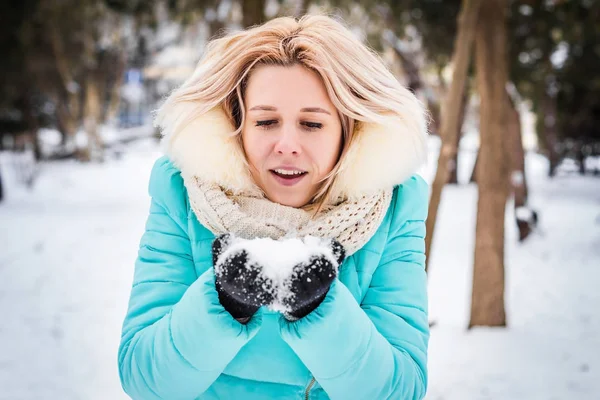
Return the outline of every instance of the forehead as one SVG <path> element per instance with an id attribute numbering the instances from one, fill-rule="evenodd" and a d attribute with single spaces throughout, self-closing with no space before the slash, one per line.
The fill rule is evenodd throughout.
<path id="1" fill-rule="evenodd" d="M 323 107 L 331 112 L 335 109 L 329 98 L 325 86 L 317 73 L 303 66 L 297 65 L 289 67 L 264 65 L 258 67 L 252 71 L 248 81 L 245 94 L 246 106 L 251 107 L 255 105 L 266 105 L 278 107 Z"/>

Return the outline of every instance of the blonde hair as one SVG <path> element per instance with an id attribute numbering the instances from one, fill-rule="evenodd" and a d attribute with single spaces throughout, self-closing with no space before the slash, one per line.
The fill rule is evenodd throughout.
<path id="1" fill-rule="evenodd" d="M 338 111 L 342 127 L 343 146 L 338 161 L 311 202 L 317 205 L 317 213 L 327 201 L 335 201 L 339 199 L 329 199 L 335 179 L 343 166 L 345 157 L 354 142 L 361 123 L 372 123 L 384 125 L 397 124 L 399 117 L 409 130 L 426 131 L 422 107 L 414 95 L 397 81 L 377 54 L 353 36 L 352 32 L 339 21 L 325 15 L 307 15 L 297 20 L 290 17 L 281 17 L 244 31 L 232 33 L 209 42 L 204 55 L 191 77 L 172 93 L 158 111 L 156 122 L 160 127 L 172 106 L 178 103 L 195 103 L 186 115 L 179 116 L 185 124 L 216 107 L 222 107 L 235 130 L 232 134 L 237 136 L 241 147 L 241 131 L 245 120 L 244 99 L 245 86 L 253 69 L 258 65 L 292 66 L 301 65 L 319 74 L 331 100 Z"/>

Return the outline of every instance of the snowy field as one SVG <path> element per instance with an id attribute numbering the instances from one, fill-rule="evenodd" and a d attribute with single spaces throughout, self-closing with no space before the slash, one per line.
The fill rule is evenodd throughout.
<path id="1" fill-rule="evenodd" d="M 0 154 L 0 163 L 8 198 L 0 206 L 0 326 L 0 400 L 58 399 L 115 400 L 128 398 L 121 391 L 117 369 L 117 353 L 121 324 L 125 312 L 139 239 L 142 233 L 149 204 L 146 188 L 151 166 L 160 153 L 156 144 L 149 141 L 131 144 L 121 158 L 101 164 L 82 165 L 71 161 L 42 164 L 33 190 L 29 191 L 18 183 L 17 162 L 11 154 Z M 507 207 L 506 290 L 508 329 L 466 329 L 469 312 L 477 189 L 474 185 L 451 186 L 444 190 L 430 267 L 430 318 L 435 321 L 430 344 L 430 386 L 427 400 L 516 400 L 600 400 L 600 177 L 561 175 L 550 181 L 546 177 L 547 162 L 538 155 L 529 155 L 527 161 L 531 205 L 540 213 L 540 229 L 523 244 L 518 244 L 511 209 Z M 468 176 L 473 154 L 465 151 L 459 172 L 463 181 Z M 432 141 L 432 158 L 423 175 L 431 182 L 435 163 L 435 141 Z"/>

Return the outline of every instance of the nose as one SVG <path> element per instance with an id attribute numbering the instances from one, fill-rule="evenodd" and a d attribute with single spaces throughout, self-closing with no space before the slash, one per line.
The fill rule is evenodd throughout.
<path id="1" fill-rule="evenodd" d="M 295 155 L 299 155 L 301 152 L 301 148 L 299 134 L 295 128 L 291 126 L 284 126 L 280 131 L 276 142 L 274 147 L 274 151 L 279 154 L 284 155 L 290 154 Z"/>

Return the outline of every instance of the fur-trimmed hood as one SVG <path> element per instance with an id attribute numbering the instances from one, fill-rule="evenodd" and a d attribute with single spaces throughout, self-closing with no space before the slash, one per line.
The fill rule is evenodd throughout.
<path id="1" fill-rule="evenodd" d="M 187 123 L 186 119 L 197 106 L 193 103 L 173 103 L 164 110 L 160 124 L 163 134 L 162 143 L 166 154 L 179 169 L 184 177 L 196 176 L 205 181 L 217 184 L 233 193 L 255 195 L 261 193 L 252 179 L 236 137 L 231 135 L 235 129 L 222 109 L 218 106 Z M 425 116 L 422 109 L 415 109 L 413 114 L 404 119 L 397 118 L 387 125 L 360 122 L 357 126 L 356 138 L 346 156 L 335 182 L 333 189 L 332 198 L 356 199 L 380 190 L 390 189 L 406 180 L 426 161 L 427 150 L 426 143 L 427 133 Z"/>

